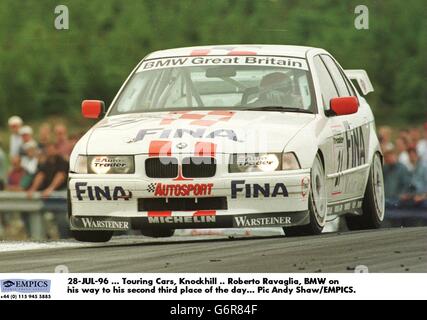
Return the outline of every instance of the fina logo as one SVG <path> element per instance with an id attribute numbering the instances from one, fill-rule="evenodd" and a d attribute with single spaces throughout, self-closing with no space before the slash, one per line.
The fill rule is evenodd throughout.
<path id="1" fill-rule="evenodd" d="M 25 280 L 21 279 L 10 279 L 6 280 L 1 280 L 1 292 L 7 292 L 30 293 L 34 293 L 38 292 L 45 293 L 50 293 L 51 282 L 50 280 L 42 279 Z"/>

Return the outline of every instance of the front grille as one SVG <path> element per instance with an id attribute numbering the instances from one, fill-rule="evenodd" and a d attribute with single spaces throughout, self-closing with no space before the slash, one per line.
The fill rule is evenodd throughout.
<path id="1" fill-rule="evenodd" d="M 146 159 L 145 164 L 146 175 L 150 178 L 173 178 L 177 177 L 178 173 L 178 162 L 176 158 L 162 157 L 164 158 L 152 158 Z"/>
<path id="2" fill-rule="evenodd" d="M 174 211 L 181 211 L 204 210 L 227 210 L 228 206 L 226 197 L 208 197 L 204 198 L 139 198 L 138 201 L 138 211 L 163 211 L 167 210 Z"/>
<path id="3" fill-rule="evenodd" d="M 216 162 L 214 158 L 208 157 L 190 157 L 183 159 L 182 168 L 182 176 L 189 178 L 202 178 L 211 177 L 215 176 L 216 170 Z"/>

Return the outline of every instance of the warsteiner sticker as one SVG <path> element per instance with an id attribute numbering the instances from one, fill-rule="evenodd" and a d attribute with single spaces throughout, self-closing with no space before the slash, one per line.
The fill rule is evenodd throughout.
<path id="1" fill-rule="evenodd" d="M 237 227 L 257 227 L 270 226 L 285 225 L 289 225 L 293 222 L 290 216 L 268 217 L 259 217 L 241 216 L 238 216 L 234 217 L 234 225 Z"/>
<path id="2" fill-rule="evenodd" d="M 126 230 L 130 229 L 130 222 L 127 220 L 118 218 L 94 217 L 71 217 L 71 223 L 72 229 L 77 229 L 100 230 Z"/>

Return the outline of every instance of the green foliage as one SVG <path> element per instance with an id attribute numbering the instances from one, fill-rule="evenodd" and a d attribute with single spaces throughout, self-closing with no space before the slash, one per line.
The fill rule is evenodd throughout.
<path id="1" fill-rule="evenodd" d="M 377 91 L 368 98 L 377 116 L 377 121 L 398 124 L 420 122 L 425 120 L 427 107 L 426 79 L 427 75 L 427 12 L 425 2 L 421 0 L 409 0 L 365 1 L 370 13 L 370 30 L 356 30 L 354 26 L 354 9 L 361 1 L 323 0 L 302 1 L 294 0 L 183 0 L 177 1 L 143 0 L 64 0 L 59 3 L 68 6 L 70 15 L 70 30 L 57 31 L 54 27 L 54 10 L 59 1 L 43 0 L 2 0 L 0 4 L 0 123 L 4 124 L 8 116 L 19 113 L 26 120 L 36 120 L 52 115 L 77 116 L 81 99 L 98 98 L 109 103 L 133 67 L 148 53 L 155 50 L 180 46 L 241 43 L 295 44 L 322 47 L 330 52 L 340 61 L 344 68 L 362 68 L 367 70 Z"/>

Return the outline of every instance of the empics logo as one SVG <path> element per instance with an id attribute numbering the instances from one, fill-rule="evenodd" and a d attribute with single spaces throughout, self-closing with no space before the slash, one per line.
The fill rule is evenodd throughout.
<path id="1" fill-rule="evenodd" d="M 76 198 L 81 201 L 85 198 L 82 197 L 86 194 L 89 200 L 96 200 L 100 201 L 101 200 L 116 201 L 122 199 L 126 201 L 130 200 L 132 197 L 132 191 L 125 191 L 123 187 L 119 186 L 112 187 L 106 186 L 102 187 L 96 186 L 88 186 L 88 184 L 83 182 L 78 182 L 75 184 Z"/>
<path id="2" fill-rule="evenodd" d="M 254 183 L 253 184 L 245 183 L 245 180 L 231 181 L 231 198 L 236 199 L 238 194 L 243 193 L 246 198 L 256 198 L 260 197 L 260 195 L 266 198 L 273 197 L 283 196 L 284 197 L 288 197 L 288 192 L 286 186 L 282 183 L 277 183 L 272 187 L 269 182 L 262 185 Z"/>
<path id="3" fill-rule="evenodd" d="M 50 280 L 42 279 L 25 280 L 23 279 L 10 279 L 6 280 L 1 280 L 1 291 L 4 292 L 32 293 L 39 292 L 46 293 L 50 293 L 51 282 Z"/>

